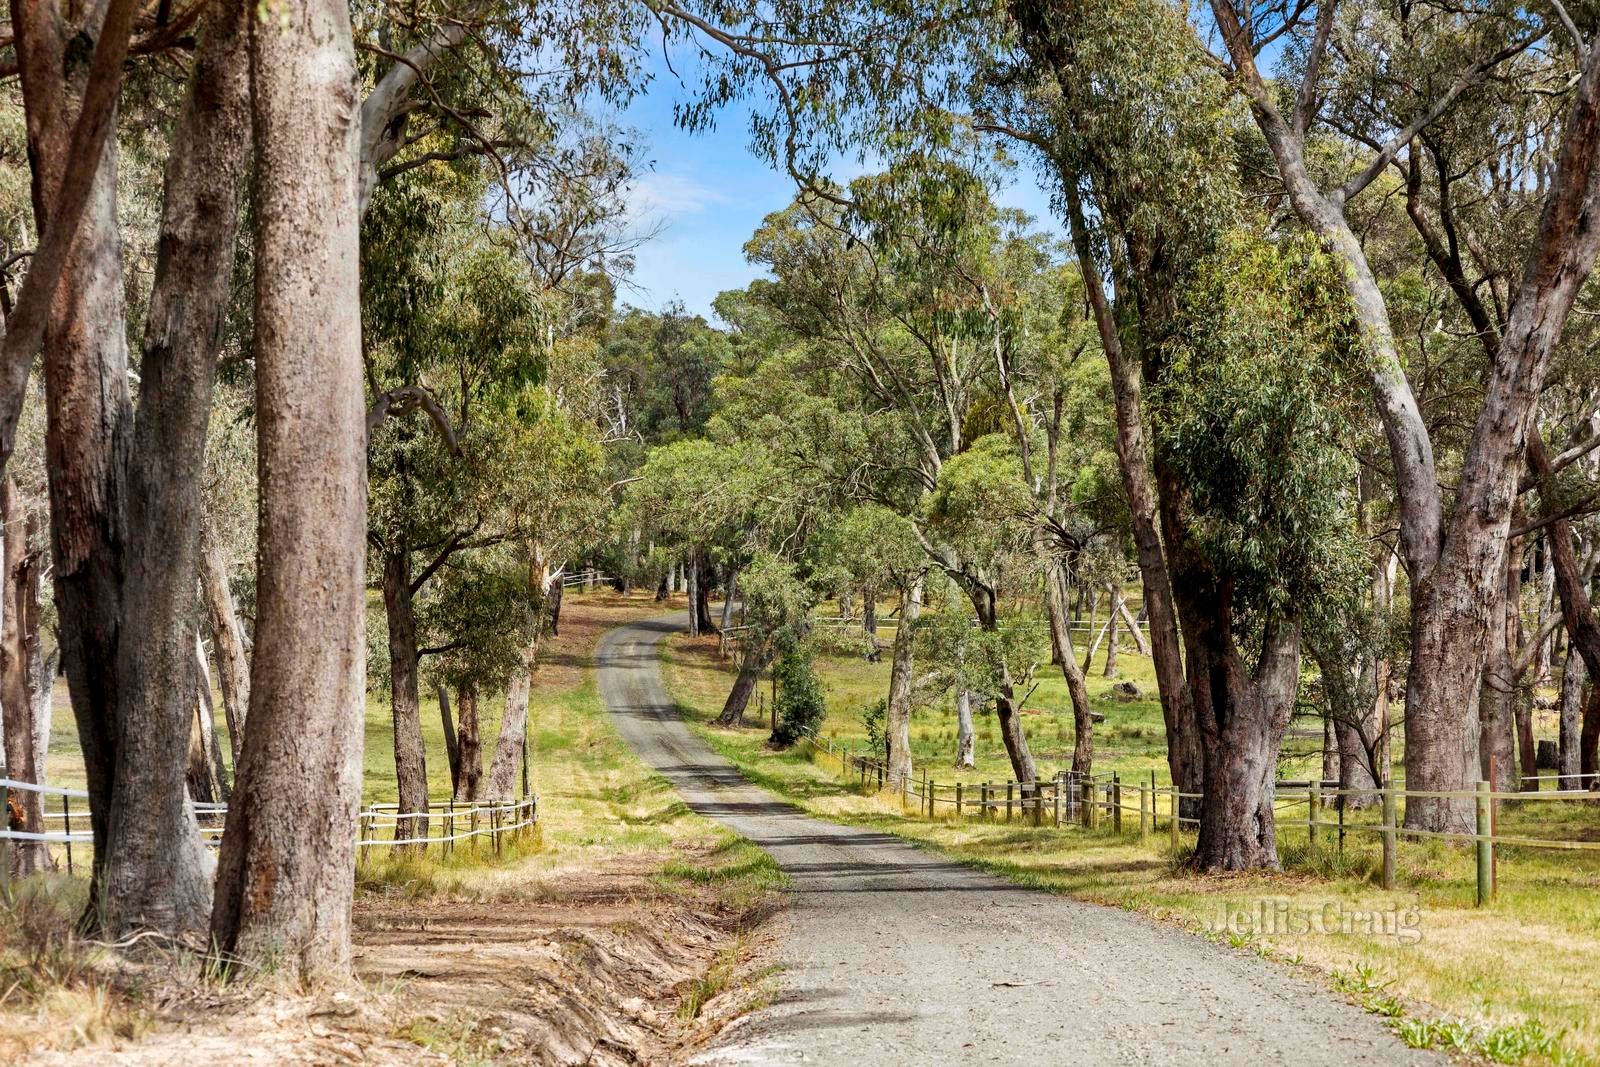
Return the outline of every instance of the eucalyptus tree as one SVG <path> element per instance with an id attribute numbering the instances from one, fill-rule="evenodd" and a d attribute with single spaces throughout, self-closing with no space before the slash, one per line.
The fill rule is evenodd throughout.
<path id="1" fill-rule="evenodd" d="M 372 397 L 369 463 L 373 481 L 368 538 L 375 549 L 385 607 L 398 800 L 403 810 L 425 816 L 401 825 L 402 837 L 423 837 L 429 797 L 420 719 L 419 664 L 430 648 L 456 640 L 458 635 L 441 636 L 432 647 L 419 640 L 415 603 L 428 581 L 457 555 L 505 542 L 518 516 L 534 503 L 519 497 L 521 486 L 501 479 L 500 457 L 514 412 L 501 398 L 536 380 L 542 372 L 544 319 L 533 280 L 500 235 L 483 232 L 477 219 L 485 183 L 474 160 L 457 171 L 417 171 L 381 188 L 364 222 L 362 303 L 366 376 Z"/>
<path id="2" fill-rule="evenodd" d="M 898 616 L 891 654 L 890 682 L 885 709 L 886 775 L 889 780 L 898 783 L 912 774 L 910 731 L 915 673 L 915 631 L 923 604 L 925 579 L 930 563 L 911 520 L 880 504 L 859 504 L 828 522 L 816 538 L 822 553 L 832 558 L 864 592 L 866 603 L 873 604 L 880 593 L 893 591 L 899 599 Z M 869 646 L 876 652 L 875 611 L 865 613 L 873 620 Z"/>
<path id="3" fill-rule="evenodd" d="M 1225 73 L 1243 94 L 1269 148 L 1291 209 L 1343 265 L 1342 280 L 1359 323 L 1372 393 L 1388 438 L 1400 509 L 1401 555 L 1411 589 L 1411 669 L 1407 677 L 1406 753 L 1408 786 L 1427 791 L 1464 790 L 1479 774 L 1480 723 L 1474 713 L 1491 617 L 1503 598 L 1505 561 L 1517 488 L 1530 450 L 1530 428 L 1550 363 L 1575 300 L 1600 251 L 1600 236 L 1588 222 L 1600 194 L 1594 117 L 1600 113 L 1600 56 L 1564 11 L 1544 22 L 1532 10 L 1424 5 L 1344 7 L 1336 3 L 1303 4 L 1282 18 L 1266 5 L 1247 5 L 1242 12 L 1227 0 L 1213 0 L 1210 11 L 1230 61 Z M 1383 293 L 1349 217 L 1349 204 L 1397 162 L 1447 176 L 1459 165 L 1430 160 L 1424 138 L 1452 109 L 1464 106 L 1486 81 L 1507 75 L 1545 83 L 1564 101 L 1551 126 L 1524 135 L 1543 177 L 1535 222 L 1530 214 L 1519 279 L 1503 286 L 1504 300 L 1453 499 L 1445 497 L 1433 435 L 1422 417 Z M 1471 829 L 1471 799 L 1422 798 L 1406 804 L 1406 824 L 1419 830 Z M 1313 134 L 1323 130 L 1366 149 L 1365 155 L 1324 174 L 1308 150 Z M 1296 41 L 1283 90 L 1271 88 L 1256 61 L 1266 43 L 1287 36 Z M 1345 77 L 1374 89 L 1358 111 L 1329 107 L 1333 77 Z M 1373 33 L 1395 33 L 1407 46 L 1395 49 L 1363 47 Z M 1575 57 L 1552 44 L 1571 36 Z M 1462 277 L 1445 275 L 1460 296 Z"/>
<path id="4" fill-rule="evenodd" d="M 250 34 L 251 103 L 256 133 L 255 359 L 261 501 L 258 606 L 249 721 L 219 860 L 210 934 L 223 958 L 284 959 L 303 980 L 348 973 L 356 814 L 360 800 L 363 730 L 366 471 L 360 323 L 350 312 L 359 302 L 359 214 L 356 196 L 354 58 L 347 10 L 341 3 L 294 6 Z M 309 184 L 300 179 L 308 167 L 321 179 Z M 306 271 L 308 257 L 322 269 Z"/>

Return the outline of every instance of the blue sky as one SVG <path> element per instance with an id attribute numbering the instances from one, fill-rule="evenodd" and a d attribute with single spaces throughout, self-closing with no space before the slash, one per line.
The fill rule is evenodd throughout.
<path id="1" fill-rule="evenodd" d="M 759 160 L 748 151 L 748 110 L 732 107 L 720 115 L 716 130 L 692 135 L 675 127 L 672 115 L 673 103 L 686 98 L 693 85 L 693 73 L 685 72 L 688 89 L 657 60 L 649 86 L 621 115 L 620 120 L 641 132 L 652 167 L 634 184 L 631 210 L 641 225 L 660 225 L 660 234 L 637 250 L 632 289 L 619 294 L 624 302 L 656 311 L 677 298 L 691 311 L 713 319 L 711 301 L 719 291 L 741 287 L 763 272 L 745 261 L 741 247 L 767 213 L 784 208 L 794 194 L 793 182 Z M 1032 174 L 1023 168 L 1000 198 L 1003 203 L 1024 209 L 1053 229 L 1047 195 L 1039 190 Z M 847 179 L 862 172 L 860 165 L 847 160 L 833 177 Z"/>

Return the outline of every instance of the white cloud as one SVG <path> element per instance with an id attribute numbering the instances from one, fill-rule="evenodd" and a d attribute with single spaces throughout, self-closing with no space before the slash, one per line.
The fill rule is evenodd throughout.
<path id="1" fill-rule="evenodd" d="M 630 185 L 627 200 L 629 217 L 640 220 L 669 221 L 675 217 L 702 213 L 709 208 L 728 204 L 732 199 L 720 189 L 681 174 L 665 173 L 647 173 Z"/>

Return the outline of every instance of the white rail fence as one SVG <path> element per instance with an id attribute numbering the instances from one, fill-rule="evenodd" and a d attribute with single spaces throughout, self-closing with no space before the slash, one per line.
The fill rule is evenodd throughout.
<path id="1" fill-rule="evenodd" d="M 429 811 L 402 812 L 394 802 L 365 804 L 358 813 L 356 846 L 364 851 L 377 847 L 415 847 L 424 851 L 435 847 L 446 854 L 464 842 L 477 849 L 481 840 L 498 854 L 504 842 L 526 834 L 538 823 L 539 801 L 537 793 L 515 798 L 457 802 L 450 798 L 429 802 Z M 0 850 L 8 849 L 12 843 L 42 843 L 62 846 L 68 873 L 74 872 L 74 846 L 93 848 L 93 834 L 89 826 L 87 791 L 0 778 L 0 801 L 8 815 L 0 829 Z M 228 805 L 219 803 L 194 803 L 201 838 L 209 848 L 218 846 L 224 832 Z M 14 791 L 36 793 L 42 797 L 41 832 L 17 828 L 18 817 L 10 796 Z"/>

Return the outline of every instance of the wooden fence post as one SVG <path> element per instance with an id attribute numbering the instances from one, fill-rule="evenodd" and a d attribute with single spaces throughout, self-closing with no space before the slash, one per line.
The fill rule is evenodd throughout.
<path id="1" fill-rule="evenodd" d="M 1139 785 L 1140 811 L 1140 838 L 1141 844 L 1148 844 L 1151 826 L 1151 799 L 1145 785 L 1142 781 Z"/>
<path id="2" fill-rule="evenodd" d="M 1031 823 L 1036 829 L 1042 825 L 1042 795 L 1039 782 L 1035 780 L 1031 785 L 1031 796 L 1032 816 Z"/>
<path id="3" fill-rule="evenodd" d="M 65 844 L 67 866 L 69 877 L 73 872 L 72 843 L 70 837 L 72 831 L 71 824 L 70 797 L 63 793 L 63 800 L 65 833 L 69 836 Z"/>
<path id="4" fill-rule="evenodd" d="M 1111 788 L 1111 794 L 1113 806 L 1113 828 L 1116 834 L 1120 835 L 1122 831 L 1122 801 L 1120 781 L 1120 777 L 1117 772 L 1113 772 Z"/>
<path id="5" fill-rule="evenodd" d="M 1382 826 L 1381 830 L 1382 844 L 1382 888 L 1389 890 L 1395 889 L 1396 865 L 1396 804 L 1395 791 L 1392 784 L 1387 784 L 1382 792 Z"/>
<path id="6" fill-rule="evenodd" d="M 1013 809 L 1013 789 L 1014 783 L 1009 780 L 1006 784 L 1005 820 L 1008 824 L 1012 819 Z"/>
<path id="7" fill-rule="evenodd" d="M 955 786 L 956 791 L 955 796 L 956 814 L 959 819 L 963 814 L 963 785 L 959 780 Z"/>
<path id="8" fill-rule="evenodd" d="M 1181 805 L 1180 786 L 1175 782 L 1170 791 L 1171 795 L 1171 807 L 1169 828 L 1171 848 L 1175 851 L 1180 847 L 1180 817 Z"/>
<path id="9" fill-rule="evenodd" d="M 1087 776 L 1079 780 L 1080 804 L 1079 819 L 1081 825 L 1085 828 L 1092 828 L 1094 824 L 1092 813 L 1092 783 Z"/>
<path id="10" fill-rule="evenodd" d="M 910 790 L 910 774 L 902 774 L 902 815 L 909 808 Z"/>
<path id="11" fill-rule="evenodd" d="M 1476 904 L 1481 907 L 1491 902 L 1495 894 L 1494 875 L 1494 851 L 1491 814 L 1492 800 L 1492 783 L 1480 780 L 1477 784 L 1476 813 L 1476 832 L 1479 838 L 1476 842 L 1477 890 Z"/>
<path id="12" fill-rule="evenodd" d="M 1061 779 L 1057 778 L 1053 783 L 1053 810 L 1054 816 L 1053 823 L 1056 828 L 1061 827 L 1063 816 L 1063 792 Z"/>
<path id="13" fill-rule="evenodd" d="M 1308 850 L 1313 860 L 1317 857 L 1319 824 L 1322 804 L 1321 799 L 1321 781 L 1313 781 L 1309 784 L 1308 793 Z"/>

